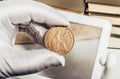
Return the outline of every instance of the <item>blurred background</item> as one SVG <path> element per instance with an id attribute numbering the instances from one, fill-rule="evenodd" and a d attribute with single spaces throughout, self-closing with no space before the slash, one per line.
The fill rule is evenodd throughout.
<path id="1" fill-rule="evenodd" d="M 53 8 L 61 10 L 78 14 L 83 15 L 85 15 L 91 17 L 99 18 L 109 20 L 112 24 L 112 29 L 110 38 L 108 46 L 108 49 L 120 50 L 120 0 L 35 0 L 37 1 L 45 3 L 53 7 Z M 92 65 L 94 59 L 91 59 L 92 56 L 94 56 L 97 50 L 98 42 L 99 42 L 100 30 L 97 30 L 93 28 L 85 27 L 83 24 L 84 28 L 79 30 L 85 33 L 81 35 L 79 39 L 81 39 L 81 41 L 79 42 L 81 46 L 80 50 L 83 56 L 78 56 L 79 53 L 74 54 L 72 53 L 69 54 L 65 56 L 67 63 L 67 64 L 64 69 L 58 68 L 50 70 L 40 73 L 39 74 L 45 75 L 43 76 L 54 77 L 56 79 L 62 79 L 64 77 L 64 79 L 73 79 L 72 77 L 64 76 L 62 75 L 66 75 L 69 72 L 71 71 L 69 74 L 69 75 L 74 74 L 72 75 L 77 76 L 75 79 L 79 79 L 81 76 L 81 79 L 90 79 L 91 74 L 92 70 L 93 64 Z M 28 49 L 32 47 L 28 44 L 34 44 L 33 43 L 29 38 L 29 37 L 24 34 L 26 33 L 19 33 L 16 38 L 16 40 L 15 44 L 18 45 L 23 44 L 27 44 L 23 47 Z M 82 71 L 84 72 L 81 72 L 83 73 L 79 72 L 78 67 L 81 64 L 77 63 L 78 64 L 73 65 L 72 61 L 76 63 L 76 61 L 81 60 L 82 60 L 82 57 L 86 57 L 86 60 L 82 61 L 81 63 L 83 64 L 80 70 Z M 65 74 L 62 74 L 61 71 L 65 70 L 67 68 L 69 68 L 69 70 L 64 71 Z M 74 60 L 69 59 L 73 57 L 74 56 L 77 58 Z M 73 24 L 71 25 L 76 26 L 78 26 L 79 25 Z M 88 44 L 91 45 L 91 48 L 89 48 Z M 79 73 L 80 73 L 82 74 L 79 77 L 78 75 Z M 76 68 L 76 70 L 74 69 L 73 68 L 73 67 Z M 87 71 L 89 72 L 85 72 L 83 71 Z M 56 76 L 54 75 L 52 74 L 56 74 Z M 14 79 L 18 79 L 20 78 L 16 78 Z M 74 50 L 70 51 L 73 52 Z M 92 31 L 87 31 L 90 30 Z M 93 32 L 95 33 L 90 33 Z M 82 53 L 85 52 L 87 53 Z M 88 53 L 91 52 L 93 53 Z M 60 73 L 59 72 L 57 71 L 60 71 Z M 1 1 L 3 0 L 0 0 Z M 89 50 L 86 50 L 87 49 Z M 87 54 L 89 55 L 86 55 Z M 57 78 L 58 77 L 60 78 Z"/>

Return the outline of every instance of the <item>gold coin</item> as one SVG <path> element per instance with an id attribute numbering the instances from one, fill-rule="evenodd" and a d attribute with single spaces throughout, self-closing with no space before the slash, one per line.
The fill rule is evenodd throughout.
<path id="1" fill-rule="evenodd" d="M 45 45 L 47 49 L 48 47 L 48 49 L 61 55 L 65 55 L 66 54 L 72 49 L 74 42 L 74 37 L 71 31 L 72 30 L 70 30 L 66 27 L 52 27 L 52 28 L 48 30 L 45 36 Z"/>

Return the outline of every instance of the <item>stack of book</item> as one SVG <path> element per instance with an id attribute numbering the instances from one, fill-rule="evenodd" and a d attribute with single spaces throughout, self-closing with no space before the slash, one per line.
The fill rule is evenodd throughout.
<path id="1" fill-rule="evenodd" d="M 109 20 L 112 24 L 113 25 L 112 29 L 111 36 L 110 40 L 109 45 L 108 47 L 113 48 L 120 48 L 120 0 L 87 0 L 86 3 L 87 3 L 87 7 L 85 8 L 87 8 L 85 12 L 86 12 L 88 16 L 93 17 L 105 19 Z"/>
<path id="2" fill-rule="evenodd" d="M 120 1 L 118 0 L 114 0 L 110 2 L 110 0 L 102 0 L 104 1 L 100 0 L 87 0 L 88 2 L 88 9 L 86 10 L 90 16 L 101 18 L 110 20 L 110 21 L 113 25 L 120 26 Z"/>

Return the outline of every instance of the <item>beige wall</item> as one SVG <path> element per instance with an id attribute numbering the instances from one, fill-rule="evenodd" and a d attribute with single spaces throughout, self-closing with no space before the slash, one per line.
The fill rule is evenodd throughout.
<path id="1" fill-rule="evenodd" d="M 50 5 L 59 7 L 64 8 L 70 9 L 73 10 L 78 11 L 82 13 L 84 12 L 84 0 L 36 0 Z"/>

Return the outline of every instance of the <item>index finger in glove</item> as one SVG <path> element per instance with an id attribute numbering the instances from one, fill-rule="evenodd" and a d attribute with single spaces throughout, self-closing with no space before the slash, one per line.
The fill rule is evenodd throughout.
<path id="1" fill-rule="evenodd" d="M 4 8 L 3 12 L 4 12 L 8 15 L 8 19 L 10 19 L 10 22 L 13 24 L 26 24 L 30 22 L 31 21 L 37 22 L 40 23 L 44 23 L 48 25 L 62 25 L 67 26 L 69 25 L 69 21 L 62 15 L 49 6 L 45 4 L 39 2 L 33 1 L 25 1 L 21 0 L 23 1 L 3 1 L 5 7 Z"/>

